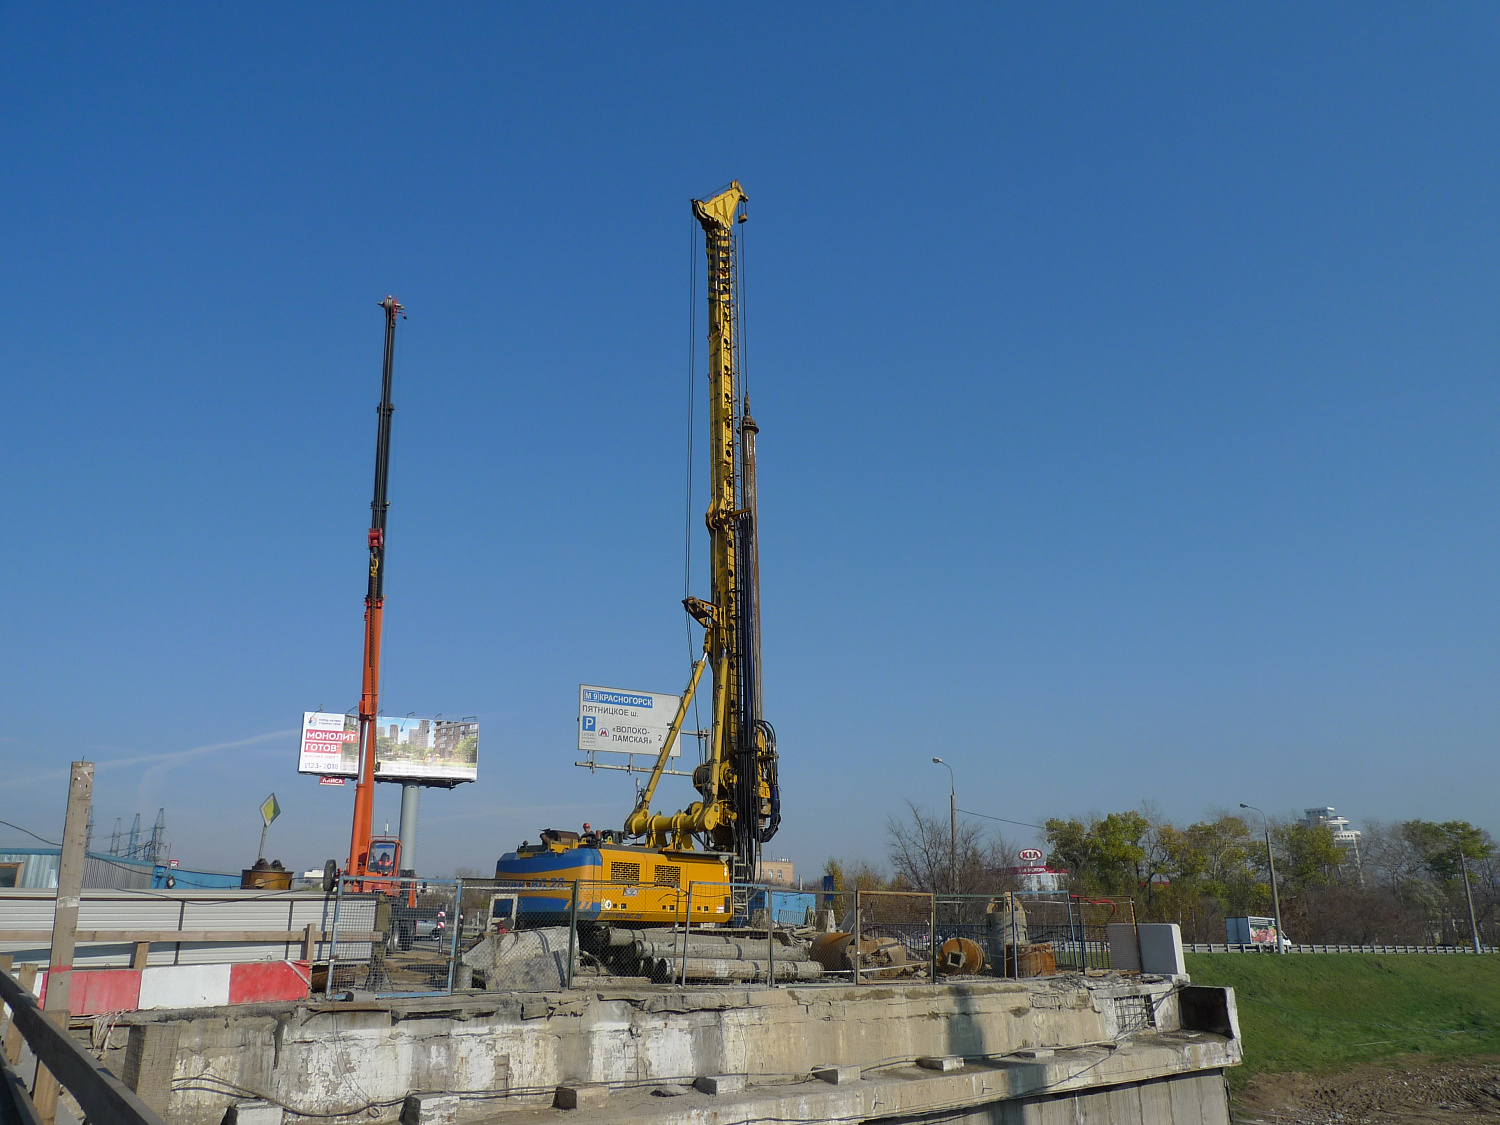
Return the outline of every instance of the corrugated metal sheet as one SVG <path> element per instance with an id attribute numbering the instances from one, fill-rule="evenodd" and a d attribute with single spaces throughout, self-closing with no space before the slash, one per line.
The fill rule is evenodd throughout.
<path id="1" fill-rule="evenodd" d="M 144 889 L 152 885 L 153 864 L 92 853 L 88 853 L 85 861 L 83 885 L 88 888 Z M 56 889 L 60 856 L 57 848 L 13 848 L 0 853 L 0 863 L 20 862 L 22 866 L 18 887 L 24 889 Z"/>
<path id="2" fill-rule="evenodd" d="M 79 930 L 301 930 L 311 923 L 326 932 L 333 928 L 334 900 L 316 892 L 86 890 L 82 897 L 78 926 Z M 0 892 L 0 930 L 37 930 L 34 942 L 0 942 L 0 952 L 13 954 L 17 963 L 46 963 L 56 896 L 41 890 L 4 890 Z M 300 958 L 301 943 L 211 943 L 154 943 L 148 958 L 148 965 L 189 964 Z M 82 968 L 129 966 L 133 945 L 80 945 L 73 963 Z M 351 911 L 348 901 L 340 915 L 341 929 L 373 929 L 373 904 L 363 903 Z M 357 946 L 339 942 L 339 956 L 369 956 L 369 943 Z"/>
<path id="3" fill-rule="evenodd" d="M 0 863 L 20 863 L 21 867 L 18 888 L 55 888 L 57 884 L 59 857 L 57 849 L 49 851 L 40 849 L 21 848 L 0 852 Z"/>

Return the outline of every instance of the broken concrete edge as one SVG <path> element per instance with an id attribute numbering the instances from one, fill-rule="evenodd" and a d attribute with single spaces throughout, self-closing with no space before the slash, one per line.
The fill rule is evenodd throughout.
<path id="1" fill-rule="evenodd" d="M 1163 980 L 1152 974 L 1118 974 L 1091 970 L 1087 976 L 1076 972 L 1026 979 L 987 978 L 934 984 L 923 982 L 884 981 L 877 984 L 805 983 L 770 988 L 763 986 L 686 986 L 625 982 L 537 992 L 493 991 L 456 992 L 442 996 L 367 998 L 344 1001 L 316 996 L 305 999 L 177 1009 L 142 1009 L 119 1014 L 117 1026 L 223 1018 L 298 1015 L 298 1023 L 318 1014 L 389 1013 L 393 1023 L 408 1019 L 450 1018 L 460 1020 L 511 1014 L 520 1008 L 554 1014 L 591 1001 L 627 1001 L 649 1012 L 670 1013 L 825 1002 L 846 998 L 882 999 L 903 996 L 918 998 L 942 989 L 965 997 L 1023 991 L 1040 984 L 1076 982 L 1092 990 L 1110 981 L 1125 984 Z"/>

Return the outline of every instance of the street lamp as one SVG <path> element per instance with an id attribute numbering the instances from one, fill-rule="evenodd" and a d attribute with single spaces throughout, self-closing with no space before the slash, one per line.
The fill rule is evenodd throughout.
<path id="1" fill-rule="evenodd" d="M 1264 827 L 1276 925 L 1277 937 L 1277 953 L 1285 952 L 1284 944 L 1285 940 L 1282 922 L 1270 834 L 1268 818 L 1264 811 L 1255 806 L 1239 803 L 1241 808 L 1258 812 L 1262 815 Z"/>
<path id="2" fill-rule="evenodd" d="M 932 757 L 932 763 L 944 765 L 950 773 L 950 876 L 952 893 L 956 895 L 958 891 L 956 854 L 956 789 L 952 767 L 940 757 Z"/>

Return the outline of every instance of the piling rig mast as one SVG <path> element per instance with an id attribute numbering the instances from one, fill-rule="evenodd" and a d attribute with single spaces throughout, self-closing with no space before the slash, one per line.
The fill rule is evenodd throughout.
<path id="1" fill-rule="evenodd" d="M 703 653 L 694 666 L 682 703 L 649 779 L 624 826 L 626 836 L 646 838 L 647 847 L 691 851 L 695 839 L 707 850 L 732 854 L 734 881 L 753 881 L 763 843 L 775 835 L 780 818 L 774 729 L 762 717 L 761 700 L 755 457 L 756 426 L 743 393 L 737 226 L 745 221 L 746 195 L 737 181 L 710 200 L 693 200 L 693 212 L 704 232 L 708 265 L 710 498 L 705 520 L 710 536 L 711 598 L 684 598 L 684 608 L 704 629 Z M 650 804 L 706 665 L 712 668 L 712 716 L 708 750 L 692 781 L 701 798 L 675 814 L 651 814 Z"/>
<path id="2" fill-rule="evenodd" d="M 755 460 L 756 427 L 743 391 L 736 235 L 746 197 L 737 181 L 710 199 L 693 201 L 693 212 L 704 232 L 708 259 L 711 496 L 705 517 L 711 541 L 711 597 L 684 599 L 683 606 L 704 629 L 703 647 L 647 782 L 621 831 L 544 829 L 538 844 L 525 843 L 496 862 L 497 879 L 536 887 L 521 896 L 516 914 L 528 922 L 556 922 L 574 915 L 597 939 L 600 926 L 677 924 L 689 918 L 699 926 L 748 922 L 747 883 L 754 881 L 762 844 L 775 834 L 780 818 L 775 733 L 761 713 Z M 651 803 L 705 670 L 711 667 L 713 688 L 708 748 L 692 777 L 700 799 L 673 814 L 653 814 Z M 577 898 L 570 903 L 562 889 L 575 882 Z"/>

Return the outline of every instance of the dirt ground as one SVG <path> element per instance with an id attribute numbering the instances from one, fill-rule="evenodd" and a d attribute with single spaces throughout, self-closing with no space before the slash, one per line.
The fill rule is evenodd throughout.
<path id="1" fill-rule="evenodd" d="M 1439 1059 L 1428 1056 L 1408 1056 L 1378 1064 L 1365 1064 L 1332 1076 L 1294 1073 L 1255 1076 L 1235 1100 L 1235 1121 L 1244 1125 L 1416 1125 L 1500 1122 L 1500 1056 L 1479 1056 L 1461 1059 Z"/>

